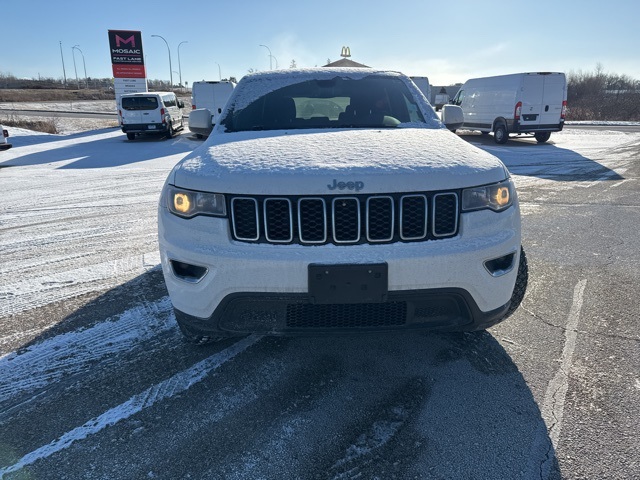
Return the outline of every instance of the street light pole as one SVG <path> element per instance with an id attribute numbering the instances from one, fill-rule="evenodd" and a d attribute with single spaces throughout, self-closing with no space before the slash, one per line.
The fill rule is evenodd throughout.
<path id="1" fill-rule="evenodd" d="M 61 41 L 59 42 L 61 55 L 63 71 L 64 84 L 65 90 L 67 86 L 66 72 L 65 67 Z"/>
<path id="2" fill-rule="evenodd" d="M 272 56 L 270 48 L 268 46 L 260 44 L 262 45 L 258 45 L 267 49 L 269 53 L 270 65 L 270 70 L 272 70 L 273 69 L 272 64 L 272 60 L 273 56 Z"/>
<path id="3" fill-rule="evenodd" d="M 219 79 L 221 82 L 221 68 L 219 63 L 215 62 L 218 66 L 219 72 Z"/>
<path id="4" fill-rule="evenodd" d="M 170 49 L 168 43 L 165 38 L 159 35 L 151 35 L 151 37 L 157 37 L 162 39 L 165 43 L 167 47 L 169 59 L 170 73 L 170 88 L 173 88 L 173 84 L 172 75 L 173 74 L 171 62 L 171 58 Z"/>
<path id="5" fill-rule="evenodd" d="M 188 43 L 188 41 L 184 41 L 180 42 L 177 48 L 178 54 L 179 72 L 179 77 L 180 87 L 182 88 L 181 66 L 180 55 L 180 46 L 185 43 Z"/>
<path id="6" fill-rule="evenodd" d="M 75 58 L 74 49 L 72 46 L 72 55 L 74 67 L 74 68 L 76 79 L 78 91 L 80 88 L 80 86 L 77 73 Z"/>
<path id="7" fill-rule="evenodd" d="M 83 64 L 85 83 L 85 88 L 88 89 L 88 79 L 86 71 L 86 65 L 84 56 L 82 50 L 78 47 L 80 46 L 76 45 L 72 47 L 72 51 L 74 49 L 79 51 L 81 54 L 83 60 Z"/>

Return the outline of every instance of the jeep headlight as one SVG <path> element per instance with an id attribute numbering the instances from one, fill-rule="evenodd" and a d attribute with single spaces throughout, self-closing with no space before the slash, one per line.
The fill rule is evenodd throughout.
<path id="1" fill-rule="evenodd" d="M 464 189 L 462 193 L 462 211 L 470 211 L 484 209 L 490 209 L 497 212 L 505 209 L 511 206 L 515 199 L 515 188 L 511 178 L 507 180 L 499 183 L 478 187 Z"/>
<path id="2" fill-rule="evenodd" d="M 170 212 L 180 217 L 189 218 L 199 215 L 222 216 L 226 216 L 226 209 L 225 198 L 223 194 L 208 193 L 189 190 L 169 186 L 166 193 L 166 198 L 167 206 Z"/>

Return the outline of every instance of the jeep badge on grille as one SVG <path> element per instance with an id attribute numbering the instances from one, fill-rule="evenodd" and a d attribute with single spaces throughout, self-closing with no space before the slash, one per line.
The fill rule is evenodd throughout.
<path id="1" fill-rule="evenodd" d="M 338 182 L 335 178 L 332 184 L 328 184 L 327 187 L 331 190 L 336 190 L 334 189 L 343 190 L 347 189 L 350 190 L 354 190 L 357 192 L 361 191 L 364 187 L 364 182 L 360 181 Z"/>

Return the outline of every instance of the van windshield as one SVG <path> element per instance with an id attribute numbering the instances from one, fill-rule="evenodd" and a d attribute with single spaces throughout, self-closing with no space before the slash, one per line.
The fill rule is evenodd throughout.
<path id="1" fill-rule="evenodd" d="M 362 79 L 353 80 L 339 77 L 329 80 L 308 80 L 281 88 L 259 97 L 242 109 L 237 110 L 232 108 L 222 122 L 228 132 L 261 130 L 336 128 L 377 128 L 396 127 L 404 123 L 426 123 L 418 107 L 415 99 L 403 81 L 397 78 L 369 76 Z"/>
<path id="2" fill-rule="evenodd" d="M 122 108 L 126 110 L 154 110 L 158 108 L 158 101 L 156 97 L 149 97 L 138 96 L 134 97 L 122 97 Z"/>

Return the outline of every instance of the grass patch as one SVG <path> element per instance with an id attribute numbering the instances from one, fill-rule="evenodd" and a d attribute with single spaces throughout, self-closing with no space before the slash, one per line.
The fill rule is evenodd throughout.
<path id="1" fill-rule="evenodd" d="M 51 119 L 45 120 L 33 120 L 19 119 L 12 115 L 7 119 L 1 120 L 4 127 L 8 126 L 52 134 L 56 134 L 59 133 L 55 120 Z"/>
<path id="2" fill-rule="evenodd" d="M 19 102 L 49 102 L 72 101 L 109 100 L 115 99 L 114 91 L 96 90 L 89 89 L 75 90 L 47 89 L 0 89 L 0 103 Z"/>

